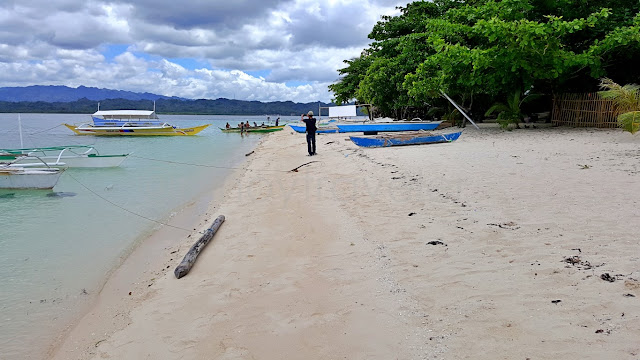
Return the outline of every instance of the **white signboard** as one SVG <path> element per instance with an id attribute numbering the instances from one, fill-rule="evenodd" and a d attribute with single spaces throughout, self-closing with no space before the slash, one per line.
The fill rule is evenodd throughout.
<path id="1" fill-rule="evenodd" d="M 356 116 L 356 106 L 354 105 L 349 105 L 347 106 L 346 106 L 329 107 L 329 117 L 351 117 Z"/>

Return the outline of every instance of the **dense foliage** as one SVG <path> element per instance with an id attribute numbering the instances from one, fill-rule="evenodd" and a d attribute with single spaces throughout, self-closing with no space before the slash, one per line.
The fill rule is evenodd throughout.
<path id="1" fill-rule="evenodd" d="M 358 58 L 345 61 L 347 66 L 339 71 L 341 78 L 330 87 L 338 104 L 354 99 L 362 103 L 373 103 L 382 115 L 401 117 L 418 114 L 426 114 L 429 108 L 436 106 L 444 107 L 440 92 L 445 92 L 474 112 L 483 113 L 496 102 L 507 103 L 514 93 L 522 94 L 527 93 L 550 94 L 558 92 L 589 92 L 597 90 L 599 77 L 607 76 L 618 82 L 640 82 L 640 70 L 636 63 L 640 57 L 640 0 L 467 0 L 435 0 L 409 3 L 398 16 L 385 17 L 374 27 L 369 36 L 373 41 Z"/>
<path id="2" fill-rule="evenodd" d="M 156 101 L 156 110 L 158 114 L 190 114 L 213 115 L 260 115 L 269 114 L 292 115 L 297 116 L 310 110 L 317 111 L 320 104 L 324 107 L 331 105 L 317 102 L 312 103 L 276 102 L 265 103 L 256 101 L 231 100 L 222 98 L 214 100 L 195 100 L 161 99 Z M 94 113 L 97 109 L 97 101 L 82 99 L 71 102 L 10 102 L 0 101 L 0 113 Z M 152 110 L 154 105 L 152 100 L 147 100 L 105 99 L 100 101 L 100 110 L 124 109 L 131 110 Z"/>

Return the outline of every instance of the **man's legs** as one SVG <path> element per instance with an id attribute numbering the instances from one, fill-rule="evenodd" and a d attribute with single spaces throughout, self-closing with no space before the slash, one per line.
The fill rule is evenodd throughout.
<path id="1" fill-rule="evenodd" d="M 312 146 L 312 140 L 313 142 L 313 147 L 315 150 L 315 134 L 306 133 L 306 137 L 308 148 L 308 153 L 310 156 L 313 155 Z"/>
<path id="2" fill-rule="evenodd" d="M 315 155 L 316 153 L 316 142 L 315 133 L 313 133 L 311 138 L 312 146 L 312 155 Z"/>

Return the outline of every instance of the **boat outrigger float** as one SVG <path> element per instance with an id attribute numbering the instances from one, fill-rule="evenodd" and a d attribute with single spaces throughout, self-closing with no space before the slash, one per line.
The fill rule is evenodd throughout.
<path id="1" fill-rule="evenodd" d="M 90 124 L 83 124 L 78 126 L 67 124 L 63 124 L 68 128 L 78 135 L 112 136 L 186 136 L 195 135 L 210 125 L 210 124 L 187 128 L 178 128 L 164 122 L 162 125 L 152 126 L 137 126 L 129 124 L 125 124 L 121 126 L 97 126 Z"/>

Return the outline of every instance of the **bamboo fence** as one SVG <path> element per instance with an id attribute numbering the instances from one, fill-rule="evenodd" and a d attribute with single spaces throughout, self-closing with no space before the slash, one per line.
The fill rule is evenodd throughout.
<path id="1" fill-rule="evenodd" d="M 551 121 L 554 126 L 613 128 L 618 127 L 617 117 L 619 113 L 613 101 L 600 98 L 597 93 L 568 93 L 554 96 L 552 116 Z"/>

